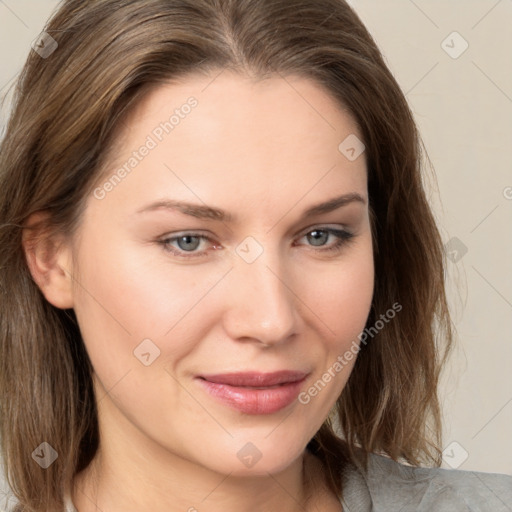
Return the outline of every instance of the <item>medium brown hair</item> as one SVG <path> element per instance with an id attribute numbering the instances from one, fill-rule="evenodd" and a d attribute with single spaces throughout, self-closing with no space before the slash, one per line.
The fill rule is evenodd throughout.
<path id="1" fill-rule="evenodd" d="M 60 7 L 44 29 L 58 42 L 58 48 L 44 59 L 32 50 L 16 84 L 13 108 L 0 151 L 0 434 L 8 481 L 19 503 L 19 511 L 62 510 L 63 493 L 70 488 L 75 474 L 89 465 L 99 446 L 99 434 L 90 363 L 73 310 L 61 310 L 47 302 L 30 274 L 21 242 L 28 217 L 35 212 L 47 212 L 44 230 L 72 236 L 79 224 L 87 195 L 92 192 L 122 119 L 153 86 L 187 74 L 228 69 L 257 78 L 292 75 L 306 77 L 325 87 L 341 106 L 348 108 L 359 126 L 365 146 L 374 246 L 375 280 L 373 302 L 366 326 L 370 329 L 395 302 L 403 309 L 361 349 L 348 382 L 331 413 L 307 447 L 323 461 L 329 487 L 341 497 L 343 466 L 375 451 L 412 464 L 440 464 L 441 422 L 437 390 L 439 374 L 452 343 L 453 333 L 445 294 L 444 273 L 446 262 L 441 239 L 423 185 L 421 140 L 405 98 L 367 29 L 344 0 L 66 0 Z M 45 471 L 31 459 L 31 452 L 45 440 L 58 452 L 58 459 Z"/>

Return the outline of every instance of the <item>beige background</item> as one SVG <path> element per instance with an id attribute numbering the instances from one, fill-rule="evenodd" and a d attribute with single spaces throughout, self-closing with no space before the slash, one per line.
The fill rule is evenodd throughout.
<path id="1" fill-rule="evenodd" d="M 429 191 L 450 257 L 448 281 L 451 305 L 458 332 L 458 348 L 444 377 L 442 391 L 445 427 L 445 467 L 512 474 L 512 75 L 512 0 L 351 0 L 352 4 L 374 37 L 406 95 L 413 110 L 431 160 L 436 170 L 439 190 L 430 182 Z M 51 0 L 0 0 L 0 95 L 4 95 L 22 66 L 32 42 L 42 30 L 45 21 L 58 2 Z M 0 135 L 3 130 L 8 110 L 4 106 L 0 120 Z"/>

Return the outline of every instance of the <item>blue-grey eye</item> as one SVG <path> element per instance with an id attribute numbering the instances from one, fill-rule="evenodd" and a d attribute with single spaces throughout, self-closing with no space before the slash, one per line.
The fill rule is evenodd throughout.
<path id="1" fill-rule="evenodd" d="M 308 237 L 308 241 L 310 242 L 313 241 L 312 245 L 316 246 L 320 246 L 325 244 L 331 233 L 325 230 L 313 230 L 315 231 L 310 231 L 306 236 Z"/>
<path id="2" fill-rule="evenodd" d="M 175 240 L 181 250 L 188 251 L 188 250 L 193 251 L 199 246 L 201 237 L 193 235 L 183 235 L 175 238 Z"/>

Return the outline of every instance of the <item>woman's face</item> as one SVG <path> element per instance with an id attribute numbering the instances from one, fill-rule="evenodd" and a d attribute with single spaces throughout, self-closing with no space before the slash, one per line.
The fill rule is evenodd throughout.
<path id="1" fill-rule="evenodd" d="M 109 432 L 111 443 L 133 442 L 146 452 L 165 457 L 176 456 L 203 467 L 231 474 L 264 474 L 281 470 L 299 457 L 328 414 L 345 385 L 356 359 L 343 356 L 348 351 L 354 353 L 370 309 L 374 277 L 365 156 L 356 137 L 363 138 L 353 120 L 322 88 L 303 78 L 274 78 L 256 83 L 226 71 L 215 77 L 193 77 L 154 89 L 123 124 L 123 135 L 103 179 L 88 200 L 78 235 L 73 242 L 73 305 L 93 367 L 101 428 Z M 285 370 L 298 373 L 277 375 L 293 383 L 270 388 L 270 383 L 259 376 Z M 306 213 L 311 207 L 327 203 L 345 194 L 350 198 L 345 204 Z M 257 375 L 251 380 L 230 381 L 221 375 L 244 372 Z M 171 201 L 191 204 L 180 208 L 171 208 Z M 349 240 L 336 232 L 350 232 Z"/>

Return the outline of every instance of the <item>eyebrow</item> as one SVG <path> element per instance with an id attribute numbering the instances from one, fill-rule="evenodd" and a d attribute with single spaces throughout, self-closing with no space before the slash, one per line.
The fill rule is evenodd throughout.
<path id="1" fill-rule="evenodd" d="M 138 209 L 136 213 L 143 213 L 158 210 L 174 210 L 199 219 L 213 220 L 232 223 L 236 221 L 236 216 L 217 207 L 186 202 L 169 199 L 162 199 Z M 342 207 L 355 202 L 366 204 L 366 200 L 358 193 L 352 192 L 333 198 L 321 203 L 312 206 L 305 210 L 301 218 L 303 218 L 328 213 Z"/>

